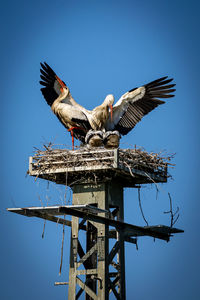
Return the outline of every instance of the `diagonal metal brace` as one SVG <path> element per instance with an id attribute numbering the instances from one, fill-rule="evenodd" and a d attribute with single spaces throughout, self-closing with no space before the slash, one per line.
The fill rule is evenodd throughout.
<path id="1" fill-rule="evenodd" d="M 113 247 L 109 255 L 108 259 L 108 263 L 109 265 L 112 261 L 115 255 L 116 255 L 119 250 L 120 246 L 120 242 L 118 240 Z"/>
<path id="2" fill-rule="evenodd" d="M 94 252 L 95 251 L 97 250 L 98 242 L 83 256 L 77 264 L 77 268 L 87 260 Z"/>
<path id="3" fill-rule="evenodd" d="M 98 300 L 97 295 L 85 284 L 87 283 L 84 283 L 81 279 L 77 277 L 76 280 L 76 282 L 81 288 L 82 289 L 93 299 L 96 300 Z"/>

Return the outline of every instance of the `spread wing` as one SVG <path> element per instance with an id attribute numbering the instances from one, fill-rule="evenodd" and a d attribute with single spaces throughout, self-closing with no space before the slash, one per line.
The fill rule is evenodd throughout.
<path id="1" fill-rule="evenodd" d="M 159 105 L 166 102 L 159 99 L 160 98 L 169 98 L 175 96 L 171 93 L 176 89 L 172 89 L 176 84 L 169 84 L 174 79 L 167 79 L 167 76 L 158 79 L 147 84 L 139 88 L 135 88 L 124 94 L 113 107 L 113 119 L 108 121 L 106 130 L 118 130 L 120 134 L 125 135 L 131 130 L 135 127 L 135 126 L 143 117 L 154 109 Z"/>
<path id="2" fill-rule="evenodd" d="M 54 100 L 56 100 L 61 93 L 62 89 L 62 88 L 66 86 L 64 82 L 59 78 L 49 65 L 45 62 L 43 63 L 45 64 L 41 63 L 41 67 L 42 67 L 40 70 L 41 73 L 40 78 L 42 79 L 40 82 L 40 84 L 45 87 L 41 87 L 41 91 L 46 101 L 50 106 L 53 104 Z"/>
<path id="3" fill-rule="evenodd" d="M 73 99 L 68 88 L 64 82 L 60 79 L 48 64 L 45 62 L 41 63 L 40 76 L 41 80 L 40 83 L 42 86 L 41 91 L 47 103 L 52 106 L 54 102 L 62 93 L 64 88 L 68 90 L 67 96 L 58 102 L 56 107 L 54 107 L 53 111 L 56 115 L 62 124 L 68 129 L 73 128 L 74 136 L 78 139 L 84 142 L 84 139 L 87 132 L 91 127 L 88 120 L 87 115 L 86 116 L 87 111 Z"/>

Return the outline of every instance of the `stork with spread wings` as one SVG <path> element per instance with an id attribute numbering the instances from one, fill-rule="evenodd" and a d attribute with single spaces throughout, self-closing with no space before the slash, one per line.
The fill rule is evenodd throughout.
<path id="1" fill-rule="evenodd" d="M 40 75 L 42 81 L 39 82 L 42 86 L 41 91 L 48 105 L 50 105 L 53 112 L 58 118 L 63 125 L 71 132 L 72 140 L 72 148 L 74 148 L 74 137 L 80 140 L 84 144 L 87 140 L 93 147 L 101 146 L 103 142 L 103 138 L 102 131 L 105 127 L 105 124 L 108 119 L 109 115 L 109 108 L 112 112 L 112 106 L 114 99 L 112 95 L 107 95 L 103 103 L 99 106 L 90 111 L 86 109 L 75 101 L 71 94 L 69 89 L 64 82 L 61 80 L 47 63 L 41 64 Z M 87 135 L 88 131 L 90 133 Z"/>
<path id="2" fill-rule="evenodd" d="M 161 98 L 169 98 L 174 96 L 172 93 L 176 90 L 172 88 L 176 85 L 171 83 L 173 79 L 170 79 L 166 76 L 153 81 L 138 88 L 135 88 L 123 94 L 113 107 L 114 97 L 113 95 L 107 95 L 103 103 L 99 106 L 90 111 L 86 109 L 75 101 L 66 85 L 56 74 L 47 63 L 42 64 L 40 84 L 45 86 L 41 88 L 41 92 L 54 113 L 65 127 L 71 132 L 73 148 L 74 146 L 74 137 L 78 139 L 84 144 L 89 144 L 90 146 L 97 147 L 104 145 L 107 147 L 118 147 L 120 135 L 125 135 L 134 128 L 137 123 L 147 114 L 161 104 L 165 103 Z"/>

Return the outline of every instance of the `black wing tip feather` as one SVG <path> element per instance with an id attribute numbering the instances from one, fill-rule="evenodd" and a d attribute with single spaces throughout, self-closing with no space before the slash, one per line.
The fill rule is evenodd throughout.
<path id="1" fill-rule="evenodd" d="M 41 67 L 43 68 L 48 67 L 46 68 L 50 67 L 46 62 L 40 62 Z"/>
<path id="2" fill-rule="evenodd" d="M 162 82 L 166 80 L 168 80 L 168 76 L 165 76 L 161 77 L 157 79 L 152 81 L 145 85 L 152 85 L 156 84 L 160 82 Z"/>
<path id="3" fill-rule="evenodd" d="M 43 79 L 38 82 L 42 85 L 42 88 L 40 89 L 47 103 L 47 104 L 51 106 L 58 96 L 58 95 L 54 89 L 54 85 L 56 78 L 56 74 L 46 62 L 42 63 L 41 61 L 40 63 L 41 67 L 40 72 L 40 78 Z"/>
<path id="4" fill-rule="evenodd" d="M 168 76 L 163 76 L 165 77 L 162 77 L 153 81 L 150 82 L 144 85 L 146 87 L 156 87 L 160 86 L 165 85 L 173 81 L 175 79 L 173 78 L 168 78 Z"/>
<path id="5" fill-rule="evenodd" d="M 44 63 L 40 62 L 40 65 L 43 69 L 44 67 Z"/>
<path id="6" fill-rule="evenodd" d="M 39 81 L 40 85 L 47 87 L 48 85 L 48 83 L 41 81 Z"/>
<path id="7" fill-rule="evenodd" d="M 47 75 L 52 76 L 56 76 L 56 74 L 50 66 L 45 62 L 44 63 L 40 62 L 40 64 L 42 68 L 42 69 Z"/>
<path id="8" fill-rule="evenodd" d="M 175 90 L 177 90 L 172 88 L 176 85 L 175 83 L 169 84 L 170 83 L 173 81 L 173 78 L 168 78 L 168 76 L 164 76 L 145 85 L 144 86 L 146 89 L 146 95 L 150 96 L 152 99 L 157 98 L 170 98 L 175 96 L 172 94 Z"/>
<path id="9" fill-rule="evenodd" d="M 169 88 L 169 89 L 177 85 L 174 83 L 170 85 L 166 85 L 169 83 L 173 81 L 175 79 L 173 78 L 168 78 L 168 76 L 164 76 L 162 77 L 161 77 L 144 85 L 145 88 L 150 88 L 159 89 L 157 90 L 163 89 L 163 90 L 167 88 Z M 128 91 L 128 92 L 132 92 L 138 88 L 137 86 L 136 88 L 134 88 Z M 174 90 L 170 90 L 172 91 L 168 91 L 171 92 L 176 91 Z"/>

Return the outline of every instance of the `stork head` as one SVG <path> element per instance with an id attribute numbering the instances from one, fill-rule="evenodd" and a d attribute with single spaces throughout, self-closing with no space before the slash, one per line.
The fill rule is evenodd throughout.
<path id="1" fill-rule="evenodd" d="M 108 94 L 110 95 L 107 95 L 104 101 L 105 104 L 109 106 L 109 105 L 113 105 L 114 101 L 114 96 L 112 94 Z"/>
<path id="2" fill-rule="evenodd" d="M 108 94 L 110 95 L 107 95 L 104 101 L 104 104 L 110 108 L 110 112 L 111 122 L 112 120 L 113 110 L 114 96 L 112 94 Z"/>

